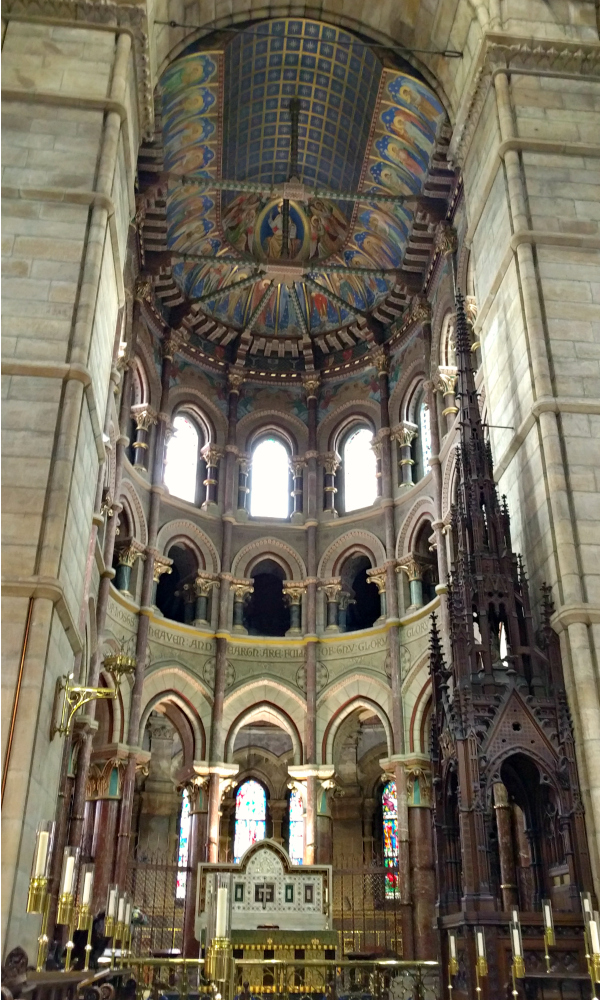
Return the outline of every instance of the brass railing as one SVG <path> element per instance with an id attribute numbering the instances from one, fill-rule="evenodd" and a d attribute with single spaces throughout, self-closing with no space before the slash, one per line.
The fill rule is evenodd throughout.
<path id="1" fill-rule="evenodd" d="M 249 983 L 249 992 L 257 998 L 268 996 L 270 1000 L 293 1000 L 309 994 L 314 998 L 325 997 L 329 1000 L 437 1000 L 441 995 L 439 963 L 432 961 L 416 961 L 383 959 L 367 961 L 343 960 L 292 960 L 251 958 L 234 960 L 234 980 L 232 992 L 234 996 L 242 992 L 243 983 Z M 204 994 L 214 994 L 214 987 L 203 975 L 204 960 L 177 958 L 127 958 L 127 966 L 133 970 L 137 985 L 137 1000 L 158 1000 L 163 997 L 183 999 Z"/>

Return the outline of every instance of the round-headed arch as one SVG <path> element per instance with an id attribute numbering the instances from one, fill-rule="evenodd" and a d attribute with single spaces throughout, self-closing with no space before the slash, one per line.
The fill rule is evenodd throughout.
<path id="1" fill-rule="evenodd" d="M 373 713 L 380 719 L 385 732 L 388 756 L 393 754 L 394 743 L 391 724 L 388 715 L 378 702 L 368 697 L 358 695 L 348 700 L 337 709 L 331 717 L 327 724 L 323 735 L 322 746 L 322 759 L 325 764 L 333 764 L 333 753 L 335 738 L 340 727 L 346 718 L 358 709 L 364 709 Z"/>
<path id="2" fill-rule="evenodd" d="M 265 559 L 272 559 L 281 566 L 289 580 L 300 580 L 306 577 L 306 567 L 300 555 L 290 546 L 275 537 L 265 537 L 249 543 L 240 550 L 235 557 L 232 564 L 232 574 L 236 577 L 248 578 L 251 574 L 253 567 Z"/>

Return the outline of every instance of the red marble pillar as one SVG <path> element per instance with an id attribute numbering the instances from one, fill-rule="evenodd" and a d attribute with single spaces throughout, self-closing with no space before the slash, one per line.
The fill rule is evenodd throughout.
<path id="1" fill-rule="evenodd" d="M 108 886 L 113 880 L 113 869 L 119 801 L 115 799 L 98 799 L 95 804 L 94 830 L 92 844 L 92 858 L 95 864 L 93 907 L 94 913 L 104 909 Z"/>
<path id="2" fill-rule="evenodd" d="M 507 789 L 502 782 L 496 782 L 493 786 L 494 807 L 497 827 L 500 864 L 502 904 L 503 911 L 509 911 L 513 906 L 517 906 L 519 901 L 514 851 L 511 812 Z"/>
<path id="3" fill-rule="evenodd" d="M 413 924 L 414 958 L 421 960 L 435 960 L 437 956 L 437 937 L 434 928 L 436 892 L 433 853 L 431 810 L 424 806 L 413 806 L 408 809 L 409 827 Z"/>
<path id="4" fill-rule="evenodd" d="M 198 786 L 193 785 L 189 787 L 190 801 L 190 832 L 188 858 L 188 864 L 190 871 L 187 878 L 183 938 L 183 956 L 187 958 L 197 958 L 199 954 L 199 944 L 195 935 L 195 925 L 198 864 L 206 859 L 207 814 L 203 792 Z"/>

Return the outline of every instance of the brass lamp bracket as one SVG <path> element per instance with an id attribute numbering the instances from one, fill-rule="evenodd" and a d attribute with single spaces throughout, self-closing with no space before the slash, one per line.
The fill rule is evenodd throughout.
<path id="1" fill-rule="evenodd" d="M 69 732 L 72 720 L 77 711 L 85 704 L 94 700 L 115 700 L 117 696 L 117 689 L 90 687 L 72 683 L 73 674 L 57 678 L 53 712 L 50 733 L 51 741 L 56 734 L 65 735 Z M 62 703 L 58 725 L 55 721 L 61 697 L 62 693 Z"/>

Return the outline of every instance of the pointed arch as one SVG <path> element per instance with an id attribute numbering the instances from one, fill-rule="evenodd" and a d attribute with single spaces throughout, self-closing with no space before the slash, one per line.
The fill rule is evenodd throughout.
<path id="1" fill-rule="evenodd" d="M 261 701 L 243 710 L 231 724 L 225 742 L 225 762 L 232 762 L 236 737 L 243 727 L 259 721 L 268 721 L 282 729 L 290 736 L 294 753 L 294 764 L 299 765 L 303 763 L 303 756 L 302 741 L 298 730 L 290 715 L 273 703 L 266 701 Z"/>
<path id="2" fill-rule="evenodd" d="M 341 725 L 347 717 L 359 708 L 367 709 L 379 717 L 385 731 L 389 757 L 394 753 L 394 744 L 391 723 L 388 715 L 381 706 L 379 702 L 367 697 L 358 695 L 350 699 L 340 706 L 329 719 L 323 735 L 322 746 L 322 755 L 323 763 L 328 764 L 333 763 L 333 750 L 336 735 Z"/>

